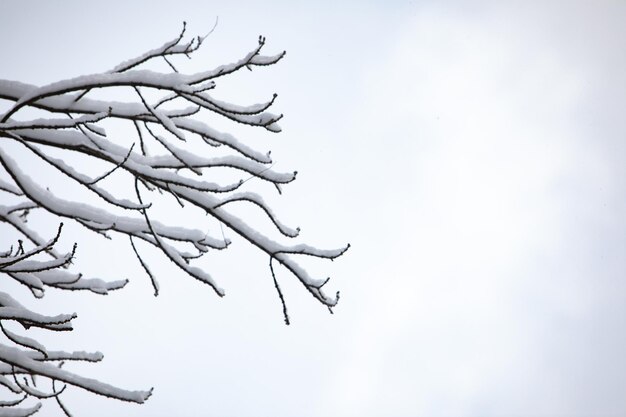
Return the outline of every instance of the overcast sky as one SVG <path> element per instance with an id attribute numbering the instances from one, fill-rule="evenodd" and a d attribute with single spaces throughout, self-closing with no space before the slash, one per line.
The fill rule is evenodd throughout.
<path id="1" fill-rule="evenodd" d="M 192 72 L 235 60 L 254 47 L 259 34 L 267 36 L 267 53 L 288 50 L 285 60 L 224 84 L 219 96 L 241 104 L 259 102 L 277 92 L 276 110 L 285 114 L 282 134 L 254 136 L 256 149 L 272 149 L 279 170 L 299 170 L 299 178 L 272 202 L 287 223 L 301 226 L 303 241 L 328 248 L 352 243 L 349 253 L 335 262 L 313 264 L 314 271 L 333 276 L 330 285 L 343 295 L 332 316 L 283 270 L 280 275 L 293 325 L 285 326 L 265 258 L 237 239 L 227 253 L 210 259 L 205 265 L 228 294 L 223 299 L 155 256 L 162 289 L 157 299 L 123 238 L 111 245 L 98 238 L 79 248 L 76 266 L 106 278 L 132 277 L 126 289 L 107 297 L 51 292 L 39 304 L 49 313 L 78 312 L 74 333 L 52 338 L 47 347 L 103 351 L 106 359 L 101 364 L 69 368 L 130 389 L 156 388 L 152 399 L 140 406 L 107 400 L 76 389 L 65 393 L 66 404 L 76 416 L 485 416 L 623 416 L 626 412 L 626 121 L 626 3 L 619 1 L 537 1 L 465 2 L 461 1 L 231 2 L 58 2 L 4 1 L 0 3 L 0 78 L 43 84 L 78 75 L 104 71 L 175 36 L 185 19 L 190 34 L 205 34 L 220 19 L 200 53 L 183 67 Z M 56 404 L 48 402 L 38 416 L 59 415 Z M 0 249 L 13 243 L 3 233 Z M 29 292 L 18 293 L 26 304 Z"/>

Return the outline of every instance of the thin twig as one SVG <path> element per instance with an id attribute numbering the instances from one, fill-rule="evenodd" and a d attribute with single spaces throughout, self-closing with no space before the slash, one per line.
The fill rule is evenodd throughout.
<path id="1" fill-rule="evenodd" d="M 150 270 L 147 264 L 143 260 L 139 254 L 135 246 L 132 235 L 129 235 L 130 242 L 133 250 L 136 256 L 144 270 L 149 277 L 151 281 L 154 291 L 154 297 L 158 296 L 159 292 L 159 286 L 158 282 Z"/>
<path id="2" fill-rule="evenodd" d="M 280 287 L 276 278 L 273 267 L 273 263 L 272 263 L 274 258 L 271 255 L 270 258 L 269 265 L 275 288 L 276 289 L 280 299 L 282 306 L 283 313 L 284 319 L 286 325 L 290 325 L 290 321 L 286 304 L 285 300 Z"/>

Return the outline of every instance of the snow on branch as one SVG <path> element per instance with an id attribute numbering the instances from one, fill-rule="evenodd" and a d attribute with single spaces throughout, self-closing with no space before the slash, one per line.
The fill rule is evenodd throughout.
<path id="1" fill-rule="evenodd" d="M 0 224 L 20 236 L 12 247 L 0 249 L 0 275 L 27 288 L 35 298 L 42 298 L 50 288 L 87 291 L 103 295 L 126 286 L 127 279 L 106 280 L 71 271 L 76 250 L 89 251 L 79 241 L 68 250 L 59 246 L 64 222 L 73 222 L 110 240 L 125 234 L 130 247 L 158 296 L 159 280 L 142 254 L 146 245 L 154 247 L 164 259 L 174 263 L 183 273 L 209 286 L 221 297 L 225 293 L 216 279 L 195 261 L 210 251 L 225 249 L 231 244 L 222 234 L 198 223 L 195 228 L 184 228 L 175 214 L 164 224 L 154 214 L 161 201 L 156 193 L 173 197 L 183 210 L 194 206 L 270 257 L 268 276 L 277 290 L 286 324 L 290 323 L 285 295 L 278 284 L 275 267 L 283 267 L 319 302 L 330 310 L 338 301 L 339 293 L 329 296 L 323 290 L 329 279 L 312 277 L 298 262 L 300 255 L 331 260 L 341 256 L 350 245 L 330 250 L 293 242 L 301 231 L 283 223 L 260 192 L 265 182 L 278 188 L 295 180 L 297 172 L 276 172 L 269 152 L 260 152 L 227 132 L 218 131 L 202 121 L 208 113 L 241 124 L 280 133 L 279 120 L 284 116 L 270 111 L 278 95 L 256 104 L 236 104 L 217 99 L 208 92 L 217 89 L 220 79 L 241 70 L 274 65 L 286 54 L 261 55 L 266 41 L 262 35 L 252 49 L 234 62 L 191 74 L 180 73 L 177 57 L 191 57 L 201 46 L 206 36 L 185 40 L 186 24 L 177 36 L 162 45 L 99 74 L 85 75 L 40 86 L 0 79 L 0 98 L 13 103 L 0 118 Z M 34 327 L 50 331 L 71 331 L 75 313 L 41 314 L 21 304 L 10 294 L 0 291 L 0 330 L 10 345 L 0 344 L 0 388 L 9 390 L 15 398 L 0 403 L 0 415 L 30 415 L 38 412 L 42 401 L 53 399 L 67 416 L 69 412 L 60 397 L 68 385 L 120 400 L 143 403 L 152 391 L 128 391 L 60 369 L 64 361 L 101 361 L 102 353 L 52 351 L 24 332 Z M 16 156 L 17 148 L 37 159 L 84 192 L 69 199 L 46 188 Z M 260 212 L 276 227 L 278 241 L 261 231 L 252 219 L 241 218 L 232 210 L 243 203 Z M 28 223 L 28 214 L 34 210 L 49 215 L 58 226 L 56 234 L 45 237 Z M 113 90 L 126 89 L 135 102 L 95 99 L 92 93 L 98 89 L 100 98 Z M 95 175 L 83 172 L 75 162 L 77 154 L 103 169 Z M 124 136 L 110 135 L 110 120 L 128 125 Z M 48 112 L 48 118 L 27 119 L 28 108 Z M 17 376 L 48 380 L 48 387 L 23 382 Z M 153 61 L 164 60 L 171 72 L 154 71 Z M 217 173 L 227 171 L 240 179 L 224 183 Z M 111 186 L 112 177 L 125 182 L 125 187 Z M 98 204 L 83 202 L 92 195 Z M 243 190 L 257 186 L 258 192 Z"/>

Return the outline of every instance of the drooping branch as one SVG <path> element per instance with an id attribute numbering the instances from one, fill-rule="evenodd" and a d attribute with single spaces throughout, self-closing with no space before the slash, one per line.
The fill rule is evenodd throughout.
<path id="1" fill-rule="evenodd" d="M 68 384 L 79 387 L 97 394 L 125 401 L 139 403 L 144 403 L 150 396 L 153 390 L 145 391 L 133 391 L 123 390 L 96 380 L 80 376 L 46 363 L 40 359 L 38 360 L 26 354 L 29 352 L 0 344 L 0 360 L 10 365 L 27 371 L 34 374 L 43 376 L 55 380 L 62 381 Z M 60 355 L 55 360 L 71 360 L 72 354 Z M 85 355 L 76 355 L 78 357 Z"/>

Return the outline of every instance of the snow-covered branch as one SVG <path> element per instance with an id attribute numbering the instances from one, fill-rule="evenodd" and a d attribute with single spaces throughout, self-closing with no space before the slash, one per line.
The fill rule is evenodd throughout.
<path id="1" fill-rule="evenodd" d="M 194 206 L 270 257 L 269 272 L 279 295 L 285 320 L 289 324 L 286 299 L 276 279 L 275 266 L 282 266 L 319 302 L 330 309 L 337 303 L 339 293 L 328 297 L 322 289 L 329 280 L 312 277 L 297 261 L 300 255 L 331 260 L 342 255 L 350 245 L 328 251 L 302 243 L 291 243 L 301 231 L 283 223 L 260 192 L 243 191 L 253 185 L 268 183 L 278 188 L 295 180 L 296 172 L 275 172 L 270 154 L 250 147 L 230 133 L 216 130 L 202 121 L 207 112 L 237 123 L 277 133 L 282 115 L 270 111 L 278 95 L 260 103 L 244 105 L 223 101 L 208 93 L 217 88 L 221 78 L 238 71 L 276 64 L 286 54 L 261 55 L 266 40 L 262 36 L 250 51 L 234 62 L 191 74 L 180 73 L 175 60 L 180 56 L 189 57 L 199 49 L 205 36 L 184 41 L 186 26 L 178 36 L 156 48 L 122 63 L 103 73 L 81 76 L 41 86 L 36 86 L 8 80 L 0 80 L 0 98 L 12 103 L 0 119 L 0 197 L 0 224 L 20 236 L 11 248 L 0 248 L 0 278 L 14 281 L 29 289 L 36 298 L 42 298 L 48 289 L 81 290 L 102 294 L 125 287 L 126 278 L 109 281 L 72 272 L 75 252 L 89 250 L 78 241 L 70 250 L 59 248 L 64 222 L 74 222 L 87 230 L 112 239 L 124 235 L 130 239 L 129 246 L 154 287 L 155 296 L 159 291 L 158 280 L 142 253 L 141 245 L 150 244 L 185 274 L 208 285 L 221 297 L 225 293 L 216 279 L 195 261 L 209 251 L 225 249 L 231 244 L 220 231 L 207 231 L 208 226 L 183 227 L 174 215 L 165 223 L 156 219 L 156 209 L 161 202 L 155 192 L 173 197 L 183 207 Z M 52 351 L 24 332 L 33 327 L 51 331 L 70 331 L 76 313 L 42 314 L 24 306 L 8 293 L 0 292 L 0 327 L 5 338 L 11 345 L 0 344 L 0 388 L 9 390 L 15 398 L 0 404 L 0 415 L 31 415 L 39 410 L 41 400 L 54 399 L 65 414 L 70 415 L 60 398 L 66 386 L 76 386 L 95 393 L 120 400 L 143 403 L 152 391 L 127 391 L 61 369 L 62 361 L 101 361 L 102 353 Z M 18 149 L 33 156 L 85 193 L 71 199 L 51 191 L 20 162 L 14 151 Z M 240 218 L 233 208 L 246 203 L 268 218 L 278 232 L 278 240 L 260 231 L 252 219 Z M 26 221 L 31 210 L 48 214 L 58 226 L 56 235 L 44 237 Z M 100 97 L 121 88 L 129 91 L 136 100 L 132 102 L 96 99 L 92 95 L 97 89 Z M 89 159 L 103 169 L 95 175 L 85 173 L 74 162 L 74 154 Z M 51 383 L 47 388 L 22 382 L 17 375 L 43 378 Z M 111 133 L 110 120 L 129 126 L 123 138 Z M 164 60 L 172 72 L 156 72 L 152 63 L 157 60 Z M 28 109 L 46 112 L 51 116 L 27 119 Z M 228 171 L 236 178 L 227 182 L 220 180 L 217 171 Z M 125 178 L 127 188 L 111 185 L 110 177 Z M 83 202 L 88 196 L 97 196 L 96 204 Z M 154 149 L 162 149 L 162 154 L 153 154 Z M 246 183 L 252 179 L 262 180 L 255 183 Z"/>

